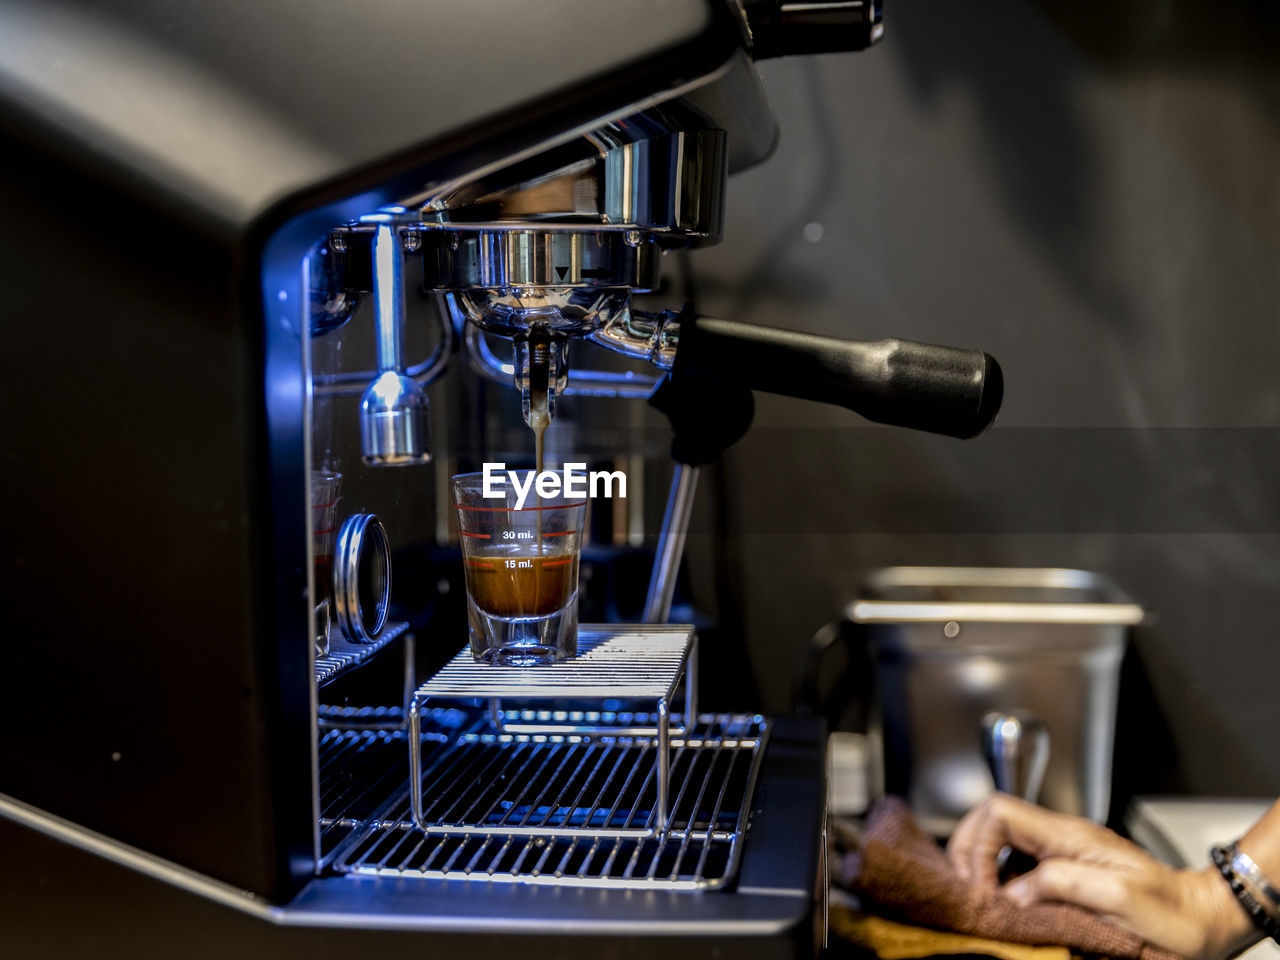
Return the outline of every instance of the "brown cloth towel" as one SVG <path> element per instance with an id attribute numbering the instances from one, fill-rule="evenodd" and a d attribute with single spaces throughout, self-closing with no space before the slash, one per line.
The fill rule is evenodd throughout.
<path id="1" fill-rule="evenodd" d="M 1176 956 L 1082 909 L 1066 905 L 1039 904 L 1022 907 L 997 890 L 985 889 L 962 880 L 951 866 L 944 852 L 918 827 L 901 798 L 886 797 L 877 803 L 870 814 L 860 850 L 844 861 L 841 880 L 861 896 L 914 923 L 991 939 L 1020 943 L 1063 945 L 1080 952 L 1138 960 L 1176 960 Z"/>

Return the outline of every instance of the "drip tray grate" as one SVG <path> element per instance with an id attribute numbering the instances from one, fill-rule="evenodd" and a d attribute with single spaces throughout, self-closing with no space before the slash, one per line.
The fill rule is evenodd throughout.
<path id="1" fill-rule="evenodd" d="M 340 841 L 348 837 L 396 787 L 405 781 L 405 737 L 387 732 L 332 731 L 323 735 L 319 741 L 320 835 L 322 859 L 333 851 Z"/>
<path id="2" fill-rule="evenodd" d="M 381 651 L 409 628 L 409 623 L 387 623 L 377 639 L 369 643 L 357 644 L 335 637 L 331 640 L 329 654 L 314 659 L 314 679 L 317 687 L 322 687 L 353 668 L 369 660 Z"/>
<path id="3" fill-rule="evenodd" d="M 736 872 L 768 730 L 760 716 L 704 716 L 689 735 L 671 738 L 670 777 L 671 814 L 664 828 L 655 828 L 657 747 L 655 737 L 467 733 L 434 755 L 424 771 L 422 805 L 427 834 L 414 825 L 407 793 L 382 808 L 336 855 L 331 865 L 338 871 L 365 874 L 587 886 L 707 889 L 726 885 Z"/>

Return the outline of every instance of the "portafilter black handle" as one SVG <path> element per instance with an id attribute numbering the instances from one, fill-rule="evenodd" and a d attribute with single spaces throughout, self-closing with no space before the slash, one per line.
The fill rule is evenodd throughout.
<path id="1" fill-rule="evenodd" d="M 750 27 L 752 57 L 757 60 L 772 57 L 861 50 L 877 42 L 883 34 L 882 0 L 743 0 L 742 7 Z"/>
<path id="2" fill-rule="evenodd" d="M 967 439 L 982 433 L 996 418 L 1003 396 L 1003 377 L 996 359 L 983 352 L 896 339 L 850 341 L 724 320 L 683 315 L 673 375 L 732 382 L 751 389 L 844 406 L 873 421 Z"/>

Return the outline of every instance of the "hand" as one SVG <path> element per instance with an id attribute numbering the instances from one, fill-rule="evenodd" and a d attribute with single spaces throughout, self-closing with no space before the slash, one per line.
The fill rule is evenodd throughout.
<path id="1" fill-rule="evenodd" d="M 1193 960 L 1224 960 L 1260 938 L 1249 919 L 1214 866 L 1200 871 L 1172 869 L 1108 829 L 1086 820 L 1049 811 L 1004 794 L 993 794 L 963 817 L 948 845 L 948 857 L 962 879 L 993 888 L 997 883 L 997 859 L 1002 848 L 1009 845 L 1038 859 L 1037 867 L 1002 888 L 1011 898 L 1024 905 L 1040 902 L 1066 903 L 1084 908 L 1160 947 Z"/>

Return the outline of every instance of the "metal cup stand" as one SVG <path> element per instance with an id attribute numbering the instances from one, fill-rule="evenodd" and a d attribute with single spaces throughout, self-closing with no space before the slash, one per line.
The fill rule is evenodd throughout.
<path id="1" fill-rule="evenodd" d="M 375 712 L 362 710 L 352 715 L 339 714 L 319 717 L 318 722 L 320 729 L 339 729 L 361 731 L 404 730 L 411 701 L 416 673 L 414 635 L 406 633 L 409 623 L 387 623 L 373 642 L 356 644 L 343 639 L 332 639 L 328 655 L 314 658 L 314 677 L 317 690 L 378 655 L 394 640 L 404 634 L 403 647 L 404 670 L 403 701 L 399 717 L 382 719 Z"/>
<path id="2" fill-rule="evenodd" d="M 411 819 L 424 833 L 495 835 L 567 834 L 596 837 L 653 836 L 667 829 L 670 816 L 670 751 L 672 735 L 687 736 L 696 722 L 696 633 L 690 625 L 582 625 L 579 629 L 577 657 L 564 662 L 533 667 L 513 667 L 476 663 L 467 647 L 415 692 L 408 706 Z M 656 799 L 651 826 L 615 829 L 585 826 L 516 827 L 500 824 L 427 823 L 423 812 L 423 759 L 421 743 L 421 714 L 428 700 L 488 700 L 491 721 L 499 733 L 516 735 L 621 736 L 657 737 Z M 596 711 L 538 711 L 533 723 L 507 721 L 501 706 L 503 699 L 531 702 L 562 700 L 622 700 L 653 702 L 657 723 L 652 726 L 624 726 L 598 722 Z M 673 727 L 669 710 L 683 678 L 684 684 L 684 711 L 682 723 Z"/>

